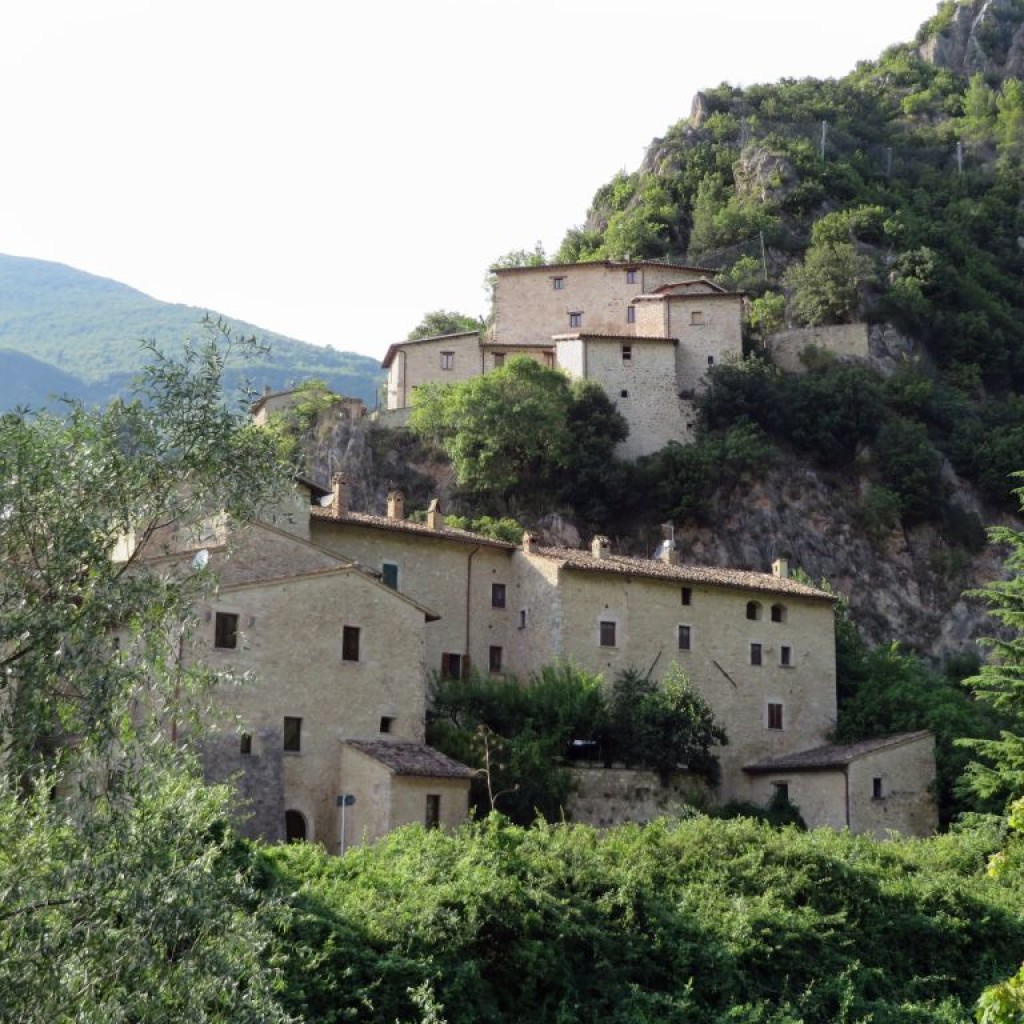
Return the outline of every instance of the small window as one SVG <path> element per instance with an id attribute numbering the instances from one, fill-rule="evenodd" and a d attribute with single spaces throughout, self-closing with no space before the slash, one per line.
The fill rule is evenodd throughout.
<path id="1" fill-rule="evenodd" d="M 771 730 L 783 730 L 783 704 L 775 702 L 770 702 L 767 706 L 767 727 Z"/>
<path id="2" fill-rule="evenodd" d="M 455 354 L 453 351 L 442 351 L 440 354 L 440 368 L 446 371 L 453 370 Z"/>
<path id="3" fill-rule="evenodd" d="M 697 326 L 705 324 L 705 319 L 703 311 L 693 310 L 690 315 L 690 321 L 691 325 Z"/>
<path id="4" fill-rule="evenodd" d="M 784 605 L 778 604 L 771 605 L 771 621 L 777 623 L 782 623 L 786 621 L 786 609 Z"/>
<path id="5" fill-rule="evenodd" d="M 782 645 L 780 648 L 780 665 L 784 667 L 792 667 L 792 648 L 787 645 Z"/>
<path id="6" fill-rule="evenodd" d="M 883 779 L 880 777 L 874 777 L 872 781 L 872 798 L 875 800 L 880 800 L 884 799 L 884 794 Z"/>
<path id="7" fill-rule="evenodd" d="M 555 356 L 553 352 L 549 351 L 542 352 L 543 365 L 548 368 L 554 368 L 555 364 Z"/>
<path id="8" fill-rule="evenodd" d="M 628 305 L 626 312 L 626 320 L 627 324 L 635 324 L 636 320 L 636 307 L 633 305 Z"/>
<path id="9" fill-rule="evenodd" d="M 637 269 L 626 269 L 626 283 L 633 284 L 637 283 Z"/>
<path id="10" fill-rule="evenodd" d="M 789 802 L 789 786 L 788 782 L 779 781 L 781 782 L 773 782 L 772 785 L 774 789 L 774 798 L 780 802 Z"/>
<path id="11" fill-rule="evenodd" d="M 391 589 L 398 590 L 399 568 L 397 564 L 384 562 L 382 565 L 382 582 Z"/>
<path id="12" fill-rule="evenodd" d="M 715 365 L 715 359 L 713 355 L 707 355 L 707 365 L 710 367 Z"/>
<path id="13" fill-rule="evenodd" d="M 379 723 L 379 732 L 382 734 L 391 734 L 395 718 L 392 716 L 381 716 Z"/>
<path id="14" fill-rule="evenodd" d="M 627 398 L 629 397 L 629 393 L 627 389 L 623 389 L 621 390 L 620 391 L 620 398 Z"/>
<path id="15" fill-rule="evenodd" d="M 426 828 L 431 829 L 440 827 L 441 813 L 441 794 L 426 794 L 425 817 L 424 821 Z"/>
<path id="16" fill-rule="evenodd" d="M 245 732 L 240 733 L 239 752 L 242 755 L 252 755 L 252 734 Z"/>
<path id="17" fill-rule="evenodd" d="M 569 312 L 569 328 L 580 328 L 582 325 L 582 312 Z"/>
<path id="18" fill-rule="evenodd" d="M 684 606 L 690 606 L 692 602 L 692 588 L 685 586 L 681 588 L 681 604 Z"/>
<path id="19" fill-rule="evenodd" d="M 343 627 L 342 660 L 349 662 L 358 662 L 360 655 L 360 628 L 347 625 Z"/>
<path id="20" fill-rule="evenodd" d="M 306 840 L 307 836 L 307 831 L 306 820 L 303 814 L 296 810 L 288 809 L 285 813 L 285 827 L 286 841 L 289 843 L 302 842 Z"/>
<path id="21" fill-rule="evenodd" d="M 519 629 L 525 629 L 527 626 L 527 609 L 520 609 L 519 613 L 518 622 Z"/>
<path id="22" fill-rule="evenodd" d="M 500 368 L 504 365 L 505 359 L 505 353 L 496 352 L 493 357 L 494 361 L 494 368 Z"/>
<path id="23" fill-rule="evenodd" d="M 285 716 L 283 730 L 283 749 L 287 752 L 300 752 L 301 746 L 302 718 Z"/>
<path id="24" fill-rule="evenodd" d="M 688 625 L 678 625 L 678 650 L 687 651 L 691 650 L 691 627 Z"/>
<path id="25" fill-rule="evenodd" d="M 492 583 L 491 588 L 491 607 L 497 609 L 504 609 L 506 606 L 506 585 L 503 583 Z"/>
<path id="26" fill-rule="evenodd" d="M 748 601 L 746 605 L 746 619 L 753 621 L 758 621 L 761 617 L 761 605 L 755 601 Z"/>
<path id="27" fill-rule="evenodd" d="M 214 647 L 220 649 L 236 649 L 238 642 L 238 626 L 239 616 L 233 613 L 217 612 L 215 618 L 215 630 Z"/>
<path id="28" fill-rule="evenodd" d="M 632 345 L 621 345 L 621 355 L 623 364 L 631 364 L 633 356 Z"/>
<path id="29" fill-rule="evenodd" d="M 564 290 L 566 280 L 564 276 L 552 277 L 552 282 L 553 290 Z"/>
<path id="30" fill-rule="evenodd" d="M 616 623 L 613 621 L 601 621 L 599 629 L 599 642 L 602 647 L 616 647 Z"/>
<path id="31" fill-rule="evenodd" d="M 750 643 L 750 664 L 753 666 L 758 666 L 762 665 L 762 645 L 759 643 Z"/>
<path id="32" fill-rule="evenodd" d="M 463 657 L 461 653 L 442 653 L 441 673 L 444 678 L 453 679 L 461 679 L 463 676 Z"/>
<path id="33" fill-rule="evenodd" d="M 501 646 L 489 646 L 489 671 L 493 673 L 498 673 L 502 671 L 503 649 Z"/>

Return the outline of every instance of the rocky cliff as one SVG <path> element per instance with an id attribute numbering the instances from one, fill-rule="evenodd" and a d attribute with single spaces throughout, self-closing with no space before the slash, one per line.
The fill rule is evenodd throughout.
<path id="1" fill-rule="evenodd" d="M 915 51 L 923 60 L 966 77 L 981 72 L 989 79 L 1024 78 L 1024 6 L 1017 0 L 970 0 L 945 8 L 926 28 L 925 37 Z"/>

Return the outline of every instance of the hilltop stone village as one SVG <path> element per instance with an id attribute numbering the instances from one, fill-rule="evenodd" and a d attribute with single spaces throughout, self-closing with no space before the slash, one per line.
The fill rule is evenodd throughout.
<path id="1" fill-rule="evenodd" d="M 204 549 L 221 580 L 216 597 L 198 609 L 201 635 L 193 656 L 214 667 L 252 673 L 252 683 L 219 693 L 220 724 L 205 743 L 204 760 L 210 779 L 234 778 L 250 812 L 244 828 L 269 840 L 310 840 L 336 853 L 410 822 L 452 827 L 467 816 L 470 769 L 424 744 L 430 673 L 459 677 L 470 670 L 521 677 L 559 660 L 611 677 L 630 666 L 652 666 L 658 679 L 676 662 L 687 673 L 727 732 L 728 744 L 714 749 L 721 766 L 720 783 L 701 798 L 717 803 L 739 800 L 765 805 L 778 793 L 796 804 L 807 824 L 870 833 L 928 834 L 935 829 L 933 736 L 908 733 L 843 747 L 828 743 L 837 714 L 834 595 L 790 578 L 785 558 L 759 572 L 679 565 L 673 526 L 666 523 L 657 559 L 621 556 L 599 535 L 587 550 L 542 546 L 528 533 L 519 546 L 447 526 L 436 500 L 421 523 L 407 517 L 403 494 L 393 490 L 378 515 L 351 510 L 346 479 L 339 474 L 327 484 L 302 479 L 254 524 L 231 533 L 223 522 L 197 534 L 153 539 L 153 556 L 182 563 Z M 493 328 L 485 337 L 472 332 L 397 344 L 387 350 L 387 410 L 400 417 L 420 383 L 467 380 L 520 353 L 601 384 L 630 424 L 626 455 L 637 456 L 691 435 L 694 399 L 709 365 L 739 354 L 742 295 L 725 291 L 700 269 L 644 260 L 498 270 Z M 580 771 L 570 817 L 601 825 L 649 817 L 672 806 L 668 795 L 686 793 L 685 772 L 668 787 L 657 776 L 596 767 Z M 254 410 L 259 419 L 273 406 L 269 395 Z"/>

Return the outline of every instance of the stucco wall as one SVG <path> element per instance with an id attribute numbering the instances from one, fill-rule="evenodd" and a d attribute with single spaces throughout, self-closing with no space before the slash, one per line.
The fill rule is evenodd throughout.
<path id="1" fill-rule="evenodd" d="M 550 614 L 543 602 L 538 602 L 532 629 L 559 634 L 561 655 L 610 679 L 627 667 L 653 668 L 660 679 L 675 660 L 700 690 L 727 731 L 729 744 L 715 751 L 723 768 L 719 799 L 751 799 L 750 781 L 741 769 L 747 762 L 822 745 L 835 721 L 836 707 L 833 609 L 830 602 L 713 587 L 691 587 L 691 605 L 681 605 L 681 586 L 671 581 L 650 580 L 622 575 L 562 570 L 558 602 Z M 600 621 L 616 623 L 616 646 L 603 648 L 600 643 Z M 783 729 L 768 729 L 768 702 L 783 704 Z M 678 625 L 689 625 L 691 650 L 682 652 L 678 647 Z M 760 601 L 763 615 L 757 622 L 746 619 L 747 600 Z M 770 621 L 770 606 L 776 599 L 785 609 L 785 622 Z M 762 666 L 750 664 L 750 644 L 762 644 Z M 782 645 L 790 647 L 791 667 L 779 665 Z M 541 556 L 523 555 L 529 561 L 544 563 Z"/>
<path id="2" fill-rule="evenodd" d="M 846 810 L 846 773 L 840 768 L 828 771 L 800 772 L 781 770 L 776 773 L 755 776 L 750 779 L 747 800 L 761 806 L 767 805 L 775 795 L 775 786 L 781 784 L 787 787 L 789 800 L 797 807 L 808 828 L 827 827 L 838 830 L 847 829 Z"/>
<path id="3" fill-rule="evenodd" d="M 474 333 L 445 336 L 406 343 L 395 354 L 388 369 L 387 392 L 387 410 L 393 410 L 413 405 L 413 387 L 428 383 L 450 384 L 470 379 L 482 374 L 482 359 L 479 336 Z M 450 359 L 442 359 L 442 353 L 451 353 Z"/>
<path id="4" fill-rule="evenodd" d="M 831 353 L 840 358 L 852 358 L 867 359 L 869 355 L 869 326 L 863 322 L 853 324 L 831 325 L 786 330 L 771 336 L 768 342 L 768 350 L 772 361 L 783 370 L 794 373 L 805 372 L 805 367 L 799 356 L 805 349 L 812 346 Z"/>
<path id="5" fill-rule="evenodd" d="M 298 810 L 307 818 L 310 839 L 319 839 L 333 829 L 341 739 L 345 737 L 378 738 L 382 716 L 391 718 L 391 736 L 417 741 L 423 740 L 425 706 L 423 613 L 385 588 L 353 570 L 335 570 L 302 577 L 224 587 L 213 602 L 198 608 L 200 623 L 197 647 L 191 654 L 213 669 L 253 675 L 243 686 L 221 686 L 213 693 L 220 726 L 238 744 L 237 731 L 253 734 L 253 757 L 270 757 L 266 745 L 279 743 L 285 716 L 302 718 L 300 752 L 281 752 L 284 808 Z M 236 613 L 241 631 L 236 649 L 218 649 L 214 647 L 216 612 Z M 342 659 L 342 631 L 344 624 L 360 628 L 359 661 Z"/>
<path id="6" fill-rule="evenodd" d="M 931 735 L 875 751 L 855 760 L 849 767 L 851 829 L 884 838 L 891 830 L 906 835 L 926 836 L 934 833 L 938 825 L 937 810 L 932 789 L 935 778 L 934 739 Z M 881 797 L 874 797 L 874 782 L 876 778 L 881 780 Z"/>
<path id="7" fill-rule="evenodd" d="M 576 329 L 588 332 L 616 334 L 635 333 L 627 317 L 627 310 L 635 296 L 669 283 L 700 278 L 698 271 L 652 265 L 618 263 L 611 265 L 602 262 L 518 269 L 497 272 L 492 340 L 505 344 L 541 340 Z M 570 322 L 569 313 L 582 314 L 579 326 Z M 563 287 L 555 289 L 554 282 L 560 278 Z M 629 280 L 629 270 L 633 271 L 634 281 Z"/>

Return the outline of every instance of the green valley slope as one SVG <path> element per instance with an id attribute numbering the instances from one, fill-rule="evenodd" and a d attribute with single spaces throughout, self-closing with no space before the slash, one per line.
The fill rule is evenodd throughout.
<path id="1" fill-rule="evenodd" d="M 146 361 L 142 341 L 151 341 L 167 352 L 202 334 L 203 309 L 163 302 L 125 285 L 52 262 L 0 255 L 0 409 L 52 405 L 54 395 L 66 395 L 98 403 L 125 392 L 131 379 Z M 309 344 L 269 332 L 242 321 L 228 320 L 233 330 L 268 344 L 269 352 L 232 368 L 233 383 L 251 382 L 254 388 L 280 389 L 310 377 L 322 378 L 332 390 L 373 404 L 381 377 L 379 363 L 372 358 Z"/>

